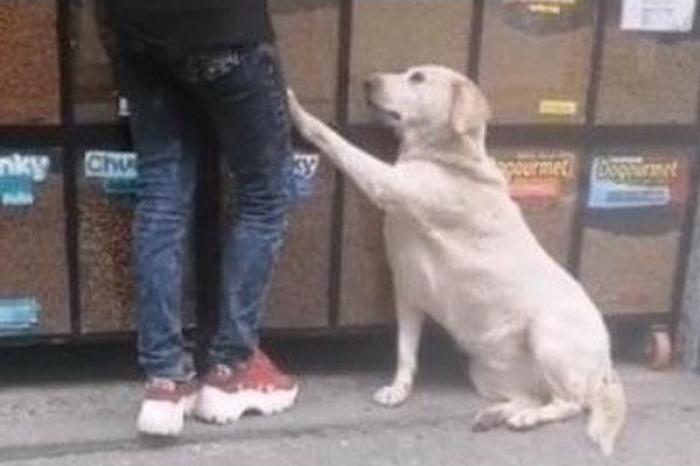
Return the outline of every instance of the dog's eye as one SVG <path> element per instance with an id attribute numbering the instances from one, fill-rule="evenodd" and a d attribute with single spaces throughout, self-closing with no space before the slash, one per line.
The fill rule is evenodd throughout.
<path id="1" fill-rule="evenodd" d="M 414 84 L 419 84 L 425 82 L 426 78 L 424 73 L 420 72 L 415 72 L 409 76 L 409 81 Z"/>

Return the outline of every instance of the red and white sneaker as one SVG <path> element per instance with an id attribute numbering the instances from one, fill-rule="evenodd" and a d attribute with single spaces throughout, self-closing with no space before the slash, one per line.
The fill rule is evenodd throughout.
<path id="1" fill-rule="evenodd" d="M 195 416 L 207 422 L 226 424 L 237 420 L 247 412 L 257 412 L 263 415 L 279 413 L 293 406 L 298 393 L 298 386 L 292 377 L 283 373 L 262 351 L 256 350 L 249 359 L 233 368 L 223 365 L 219 365 L 208 373 L 204 380 L 195 410 Z"/>
<path id="2" fill-rule="evenodd" d="M 146 435 L 159 436 L 178 436 L 183 428 L 185 417 L 190 416 L 193 412 L 200 389 L 200 383 L 194 378 L 187 382 L 177 382 L 167 379 L 152 378 L 147 382 L 145 397 L 142 403 L 137 425 L 139 432 Z"/>

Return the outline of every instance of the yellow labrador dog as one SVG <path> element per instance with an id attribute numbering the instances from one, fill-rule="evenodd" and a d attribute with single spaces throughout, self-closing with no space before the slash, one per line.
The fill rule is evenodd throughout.
<path id="1" fill-rule="evenodd" d="M 375 401 L 392 407 L 405 401 L 412 389 L 422 324 L 426 313 L 443 326 L 470 357 L 470 375 L 479 393 L 496 403 L 476 414 L 474 429 L 483 430 L 502 425 L 519 430 L 572 417 L 589 409 L 588 435 L 606 455 L 611 453 L 627 414 L 623 387 L 611 364 L 609 337 L 602 317 L 581 286 L 544 251 L 526 224 L 518 206 L 511 200 L 506 180 L 485 149 L 486 123 L 490 115 L 488 103 L 476 85 L 455 71 L 440 66 L 422 66 L 400 74 L 376 74 L 366 82 L 367 102 L 381 121 L 395 130 L 401 141 L 397 162 L 391 166 L 355 147 L 302 108 L 291 91 L 289 97 L 291 115 L 301 135 L 314 144 L 386 214 L 384 228 L 386 247 L 395 283 L 398 324 L 398 363 L 393 383 L 375 392 Z"/>

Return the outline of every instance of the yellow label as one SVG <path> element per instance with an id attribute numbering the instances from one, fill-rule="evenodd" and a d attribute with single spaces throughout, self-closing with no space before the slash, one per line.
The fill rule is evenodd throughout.
<path id="1" fill-rule="evenodd" d="M 533 13 L 537 13 L 557 15 L 561 14 L 561 7 L 558 5 L 533 4 L 529 6 L 529 11 Z"/>
<path id="2" fill-rule="evenodd" d="M 578 103 L 574 101 L 558 100 L 541 100 L 539 106 L 539 113 L 543 115 L 550 115 L 567 116 L 576 115 L 578 112 Z"/>

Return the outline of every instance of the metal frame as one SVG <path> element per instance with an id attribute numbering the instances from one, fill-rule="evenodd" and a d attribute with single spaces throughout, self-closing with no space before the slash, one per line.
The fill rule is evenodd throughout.
<path id="1" fill-rule="evenodd" d="M 603 0 L 593 0 L 595 10 L 594 35 L 584 124 L 546 125 L 542 124 L 494 125 L 489 128 L 489 143 L 501 145 L 533 144 L 552 145 L 570 144 L 583 149 L 578 201 L 569 256 L 569 268 L 575 275 L 579 272 L 582 249 L 586 200 L 590 187 L 591 149 L 601 144 L 625 141 L 654 145 L 670 140 L 679 145 L 695 146 L 695 158 L 692 168 L 692 192 L 687 208 L 676 266 L 672 308 L 668 314 L 608 317 L 614 321 L 632 319 L 637 322 L 676 324 L 681 306 L 693 233 L 700 175 L 700 102 L 698 106 L 695 125 L 596 125 L 594 120 L 601 80 L 603 51 L 606 38 L 606 25 L 611 5 Z M 64 335 L 51 335 L 0 337 L 0 345 L 22 345 L 38 343 L 59 343 L 105 341 L 128 338 L 132 332 L 91 335 L 81 334 L 80 273 L 78 251 L 79 239 L 77 193 L 77 145 L 88 142 L 121 141 L 127 144 L 129 140 L 128 131 L 123 123 L 79 125 L 75 120 L 73 101 L 72 24 L 72 1 L 57 0 L 58 41 L 61 77 L 61 124 L 54 126 L 0 126 L 0 139 L 20 147 L 41 144 L 60 146 L 63 150 L 65 171 L 66 235 L 70 285 L 71 333 Z M 269 335 L 338 335 L 374 332 L 387 326 L 340 328 L 339 323 L 339 303 L 342 267 L 342 242 L 344 225 L 345 179 L 336 171 L 331 228 L 328 233 L 331 244 L 330 265 L 328 327 L 292 331 L 269 330 Z M 349 129 L 348 110 L 354 5 L 356 0 L 339 0 L 340 14 L 336 120 L 341 131 Z M 485 0 L 473 0 L 467 75 L 479 82 Z"/>

